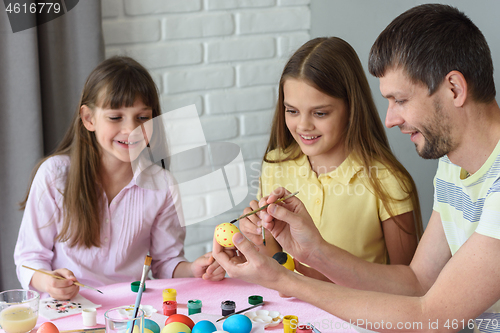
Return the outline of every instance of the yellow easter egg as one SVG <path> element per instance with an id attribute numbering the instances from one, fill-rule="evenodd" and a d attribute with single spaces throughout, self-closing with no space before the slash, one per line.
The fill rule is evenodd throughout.
<path id="1" fill-rule="evenodd" d="M 237 233 L 240 232 L 238 228 L 233 224 L 229 223 L 222 223 L 217 226 L 215 230 L 214 236 L 217 242 L 221 245 L 225 247 L 233 247 L 234 245 L 232 241 L 232 237 Z"/>
<path id="2" fill-rule="evenodd" d="M 191 333 L 191 329 L 185 324 L 180 322 L 172 322 L 168 324 L 161 330 L 161 333 L 181 333 L 179 332 Z"/>

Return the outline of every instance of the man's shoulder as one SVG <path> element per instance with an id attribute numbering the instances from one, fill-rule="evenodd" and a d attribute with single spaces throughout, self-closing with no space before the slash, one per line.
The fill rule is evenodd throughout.
<path id="1" fill-rule="evenodd" d="M 457 165 L 450 161 L 448 157 L 445 155 L 438 160 L 438 165 L 436 173 L 436 178 L 442 179 L 453 180 L 458 180 L 461 168 L 461 167 Z"/>

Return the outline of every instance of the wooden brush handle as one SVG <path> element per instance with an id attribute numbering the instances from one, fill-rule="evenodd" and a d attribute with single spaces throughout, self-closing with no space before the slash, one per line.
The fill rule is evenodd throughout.
<path id="1" fill-rule="evenodd" d="M 23 265 L 21 266 L 23 267 L 34 271 L 48 275 L 54 278 L 62 280 L 66 280 L 66 278 L 56 275 L 53 274 L 42 270 L 36 269 Z M 74 284 L 81 287 L 87 288 L 88 287 L 78 282 L 73 282 L 73 284 Z"/>

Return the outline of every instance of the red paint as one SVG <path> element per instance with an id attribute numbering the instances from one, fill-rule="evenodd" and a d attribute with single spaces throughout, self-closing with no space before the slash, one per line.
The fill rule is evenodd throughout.
<path id="1" fill-rule="evenodd" d="M 177 302 L 175 301 L 167 301 L 163 302 L 163 313 L 165 316 L 169 316 L 177 313 Z"/>

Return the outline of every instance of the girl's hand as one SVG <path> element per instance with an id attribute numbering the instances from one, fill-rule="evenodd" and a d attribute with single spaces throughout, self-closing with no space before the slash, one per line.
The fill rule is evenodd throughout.
<path id="1" fill-rule="evenodd" d="M 273 202 L 290 194 L 285 188 L 278 188 L 272 192 L 269 196 L 261 199 L 259 205 L 262 206 L 268 203 L 271 205 L 265 210 L 261 211 L 260 217 L 265 228 L 271 232 L 274 238 L 282 247 L 284 251 L 290 254 L 299 261 L 307 264 L 308 260 L 325 241 L 320 234 L 313 221 L 302 202 L 296 197 L 292 197 L 278 204 L 274 204 Z"/>
<path id="2" fill-rule="evenodd" d="M 263 245 L 262 233 L 262 229 L 261 227 L 262 223 L 258 213 L 249 216 L 243 219 L 239 220 L 239 228 L 242 233 L 253 243 L 258 246 Z M 256 200 L 252 200 L 249 204 L 250 207 L 245 208 L 242 215 L 247 214 L 259 208 L 259 204 Z"/>
<path id="3" fill-rule="evenodd" d="M 71 299 L 77 295 L 79 291 L 79 287 L 73 284 L 73 282 L 78 282 L 72 271 L 65 268 L 61 268 L 53 271 L 49 271 L 49 273 L 60 276 L 65 278 L 65 280 L 57 279 L 45 274 L 37 272 L 34 273 L 31 284 L 37 289 L 41 291 L 47 292 L 50 296 L 57 300 L 67 300 Z"/>
<path id="4" fill-rule="evenodd" d="M 213 257 L 211 251 L 198 258 L 191 264 L 191 269 L 194 277 L 202 278 L 206 280 L 217 281 L 224 279 L 226 273 L 224 269 L 217 263 Z"/>
<path id="5" fill-rule="evenodd" d="M 247 217 L 243 219 L 239 220 L 239 229 L 253 244 L 257 246 L 259 251 L 263 254 L 269 256 L 273 256 L 276 252 L 280 252 L 282 250 L 280 246 L 269 232 L 265 231 L 266 235 L 266 242 L 264 245 L 263 238 L 263 234 L 262 223 L 260 216 L 261 211 Z M 245 208 L 242 215 L 248 214 L 253 211 L 266 204 L 265 200 L 261 199 L 260 203 L 254 200 L 250 202 L 249 207 Z"/>

